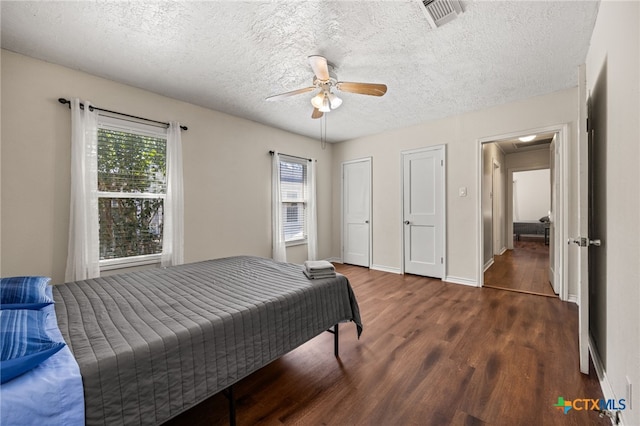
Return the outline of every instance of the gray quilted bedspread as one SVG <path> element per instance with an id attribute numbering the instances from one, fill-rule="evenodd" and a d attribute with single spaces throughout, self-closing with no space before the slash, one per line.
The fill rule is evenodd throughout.
<path id="1" fill-rule="evenodd" d="M 357 302 L 348 280 L 340 274 L 334 279 L 309 280 L 303 275 L 303 266 L 275 262 L 269 259 L 243 256 L 148 270 L 58 285 L 54 287 L 56 313 L 61 332 L 79 364 L 83 380 L 87 424 L 119 425 L 159 424 L 215 394 L 321 333 L 336 323 L 350 320 L 356 322 L 358 337 L 362 330 Z"/>

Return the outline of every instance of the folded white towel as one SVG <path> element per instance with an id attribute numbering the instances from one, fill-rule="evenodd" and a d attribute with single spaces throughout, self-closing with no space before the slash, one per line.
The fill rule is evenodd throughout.
<path id="1" fill-rule="evenodd" d="M 331 278 L 335 278 L 337 274 L 333 271 L 329 271 L 320 273 L 309 272 L 305 269 L 303 272 L 307 278 L 312 280 L 317 279 Z"/>
<path id="2" fill-rule="evenodd" d="M 325 272 L 320 272 L 322 273 L 316 272 L 308 272 L 308 275 L 312 277 L 313 278 L 320 278 L 335 277 L 336 275 L 335 271 L 329 271 Z"/>
<path id="3" fill-rule="evenodd" d="M 314 261 L 310 261 L 308 260 L 304 262 L 304 265 L 307 271 L 312 272 L 312 271 L 323 270 L 321 271 L 327 270 L 334 271 L 335 267 L 329 262 L 325 260 Z"/>

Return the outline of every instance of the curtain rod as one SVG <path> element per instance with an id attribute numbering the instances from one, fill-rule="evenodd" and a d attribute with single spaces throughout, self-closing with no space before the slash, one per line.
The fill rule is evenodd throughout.
<path id="1" fill-rule="evenodd" d="M 132 118 L 145 121 L 164 125 L 168 127 L 170 123 L 158 121 L 137 116 L 127 114 L 100 108 L 92 105 L 89 107 L 91 111 L 96 110 L 109 113 Z M 68 104 L 71 109 L 71 101 L 64 98 L 59 98 L 58 101 L 62 104 Z M 189 129 L 187 126 L 180 125 L 180 128 L 185 131 Z M 80 102 L 80 108 L 84 110 L 84 104 Z"/>
<path id="2" fill-rule="evenodd" d="M 281 155 L 285 155 L 285 156 L 299 159 L 306 160 L 310 162 L 314 160 L 309 158 L 301 157 L 287 154 L 283 154 Z M 270 149 L 269 154 L 273 156 L 275 153 L 275 151 L 271 150 Z"/>

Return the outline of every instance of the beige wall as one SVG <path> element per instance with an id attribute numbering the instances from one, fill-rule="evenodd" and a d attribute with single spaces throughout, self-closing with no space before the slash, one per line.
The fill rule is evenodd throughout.
<path id="1" fill-rule="evenodd" d="M 319 257 L 326 258 L 331 254 L 331 145 L 322 151 L 320 142 L 183 102 L 3 50 L 2 55 L 2 189 L 2 275 L 37 274 L 52 276 L 54 283 L 63 281 L 67 253 L 70 174 L 70 113 L 68 108 L 58 103 L 58 97 L 79 97 L 105 108 L 164 121 L 177 120 L 190 127 L 183 135 L 185 206 L 185 262 L 239 254 L 271 256 L 270 192 L 271 158 L 267 151 L 276 150 L 292 155 L 318 158 L 318 210 Z M 289 248 L 288 260 L 300 263 L 306 259 L 306 245 Z"/>
<path id="2" fill-rule="evenodd" d="M 478 176 L 480 164 L 479 151 L 479 140 L 492 140 L 489 138 L 533 129 L 569 123 L 569 143 L 575 144 L 574 128 L 577 115 L 577 87 L 489 109 L 433 121 L 410 127 L 336 144 L 334 148 L 333 175 L 333 253 L 340 253 L 340 164 L 345 161 L 369 156 L 373 157 L 373 210 L 372 215 L 373 237 L 373 266 L 399 270 L 401 265 L 400 153 L 405 150 L 441 144 L 447 144 L 447 243 L 446 278 L 451 281 L 472 284 L 478 282 L 480 256 L 478 252 Z M 458 197 L 458 188 L 465 186 L 469 192 L 467 197 Z"/>
<path id="3" fill-rule="evenodd" d="M 606 101 L 606 136 L 606 225 L 606 281 L 601 302 L 605 304 L 605 316 L 597 319 L 606 336 L 604 344 L 606 353 L 605 370 L 605 396 L 612 398 L 626 398 L 627 377 L 633 384 L 633 410 L 627 409 L 622 412 L 624 424 L 640 425 L 640 207 L 639 174 L 640 149 L 640 2 L 603 1 L 600 7 L 586 62 L 587 80 L 587 90 L 592 92 L 601 75 Z"/>

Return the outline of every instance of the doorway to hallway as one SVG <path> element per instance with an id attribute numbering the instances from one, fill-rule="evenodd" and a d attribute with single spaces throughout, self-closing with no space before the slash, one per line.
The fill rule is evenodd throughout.
<path id="1" fill-rule="evenodd" d="M 542 129 L 530 130 L 529 138 L 517 133 L 480 140 L 479 159 L 479 179 L 480 200 L 478 204 L 480 232 L 479 248 L 480 252 L 480 285 L 502 288 L 558 297 L 562 300 L 568 299 L 565 271 L 566 245 L 561 243 L 566 240 L 566 218 L 567 194 L 563 187 L 566 183 L 566 126 L 560 125 Z M 514 216 L 513 210 L 515 183 L 515 173 L 546 168 L 551 175 L 545 179 L 546 184 L 539 178 L 538 187 L 544 185 L 550 193 L 551 208 L 529 218 Z M 533 282 L 534 270 L 545 271 L 545 277 Z M 498 276 L 511 278 L 512 283 L 495 282 Z M 521 239 L 521 245 L 515 235 L 522 237 L 526 234 L 531 234 L 533 241 Z M 496 206 L 502 219 L 495 223 Z M 523 229 L 530 221 L 535 230 Z M 521 261 L 526 261 L 531 264 L 517 265 Z M 523 276 L 522 269 L 530 271 Z M 500 170 L 496 181 L 495 171 Z M 493 163 L 500 164 L 497 169 Z M 496 226 L 500 232 L 496 233 Z"/>

